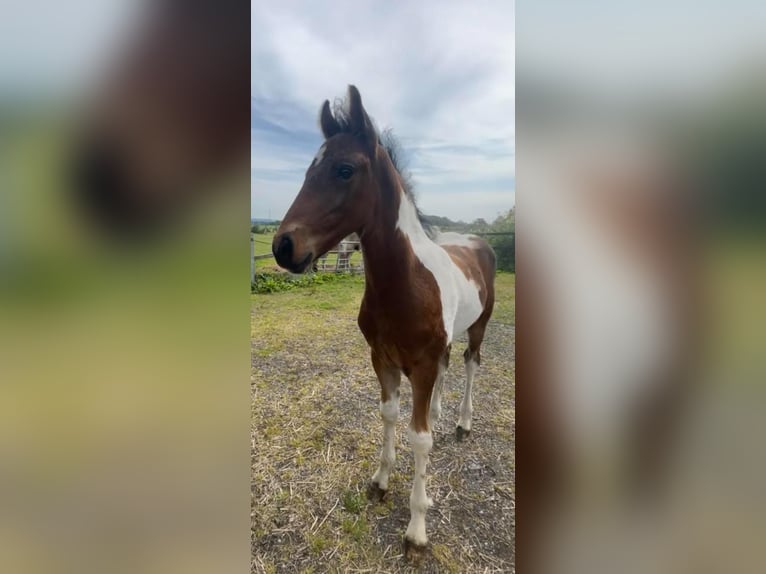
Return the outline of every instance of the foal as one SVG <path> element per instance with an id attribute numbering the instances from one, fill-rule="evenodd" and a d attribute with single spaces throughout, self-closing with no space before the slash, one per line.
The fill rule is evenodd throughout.
<path id="1" fill-rule="evenodd" d="M 383 419 L 383 450 L 369 490 L 372 497 L 382 497 L 388 488 L 388 479 L 395 460 L 394 437 L 399 409 L 399 388 L 402 372 L 410 379 L 413 400 L 409 437 L 415 456 L 415 473 L 410 500 L 410 522 L 405 535 L 405 546 L 417 548 L 426 545 L 425 511 L 432 503 L 425 490 L 426 467 L 432 444 L 431 426 L 441 413 L 441 389 L 454 337 L 468 331 L 468 347 L 465 352 L 466 384 L 456 432 L 458 440 L 471 431 L 471 388 L 480 360 L 480 347 L 494 302 L 495 255 L 487 243 L 476 237 L 447 233 L 431 237 L 422 224 L 409 187 L 365 111 L 357 88 L 349 85 L 346 109 L 337 110 L 334 117 L 326 100 L 321 108 L 320 123 L 325 140 L 307 171 L 304 184 L 276 234 L 272 248 L 279 265 L 297 274 L 308 269 L 313 261 L 351 233 L 359 233 L 364 258 L 365 290 L 357 322 L 371 350 L 372 365 L 380 383 L 380 412 Z"/>
<path id="2" fill-rule="evenodd" d="M 413 402 L 409 439 L 414 452 L 415 471 L 410 500 L 411 519 L 405 535 L 406 549 L 426 546 L 425 513 L 432 502 L 425 491 L 425 473 L 432 442 L 432 423 L 440 416 L 440 396 L 453 338 L 468 331 L 468 347 L 465 352 L 466 382 L 456 434 L 459 441 L 471 430 L 473 380 L 480 362 L 480 348 L 494 302 L 495 255 L 489 245 L 477 237 L 446 233 L 431 237 L 422 224 L 410 188 L 393 161 L 390 148 L 385 147 L 362 104 L 358 89 L 349 85 L 347 107 L 332 114 L 328 100 L 321 107 L 320 122 L 325 140 L 308 169 L 302 189 L 287 213 L 273 241 L 273 252 L 279 265 L 295 273 L 304 272 L 315 259 L 351 233 L 358 232 L 362 246 L 366 284 L 357 322 L 371 349 L 371 361 L 381 386 L 380 410 L 385 430 L 380 463 L 370 485 L 371 497 L 384 496 L 395 458 L 395 429 L 399 411 L 399 389 L 402 372 L 411 382 Z"/>

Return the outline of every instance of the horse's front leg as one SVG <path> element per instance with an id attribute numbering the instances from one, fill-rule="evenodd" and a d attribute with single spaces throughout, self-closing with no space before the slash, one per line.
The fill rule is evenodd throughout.
<path id="1" fill-rule="evenodd" d="M 373 351 L 372 360 L 373 366 L 380 382 L 381 390 L 380 411 L 383 422 L 383 444 L 378 468 L 372 478 L 368 493 L 369 498 L 376 500 L 382 499 L 388 489 L 388 480 L 395 463 L 395 445 L 396 425 L 399 413 L 399 406 L 401 373 L 400 369 L 382 364 Z"/>
<path id="2" fill-rule="evenodd" d="M 440 362 L 436 360 L 413 370 L 410 378 L 412 389 L 413 403 L 411 424 L 409 430 L 409 441 L 414 454 L 415 467 L 410 502 L 411 518 L 405 536 L 405 552 L 409 557 L 414 553 L 421 552 L 426 546 L 428 541 L 426 531 L 426 511 L 433 503 L 426 493 L 426 472 L 429 456 L 433 442 L 429 416 L 430 403 L 435 382 L 439 375 Z"/>

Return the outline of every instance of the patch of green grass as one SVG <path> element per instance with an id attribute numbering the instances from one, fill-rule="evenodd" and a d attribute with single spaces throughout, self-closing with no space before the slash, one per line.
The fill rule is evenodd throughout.
<path id="1" fill-rule="evenodd" d="M 460 563 L 456 561 L 449 548 L 443 544 L 433 544 L 432 549 L 432 553 L 436 561 L 448 572 L 457 574 L 461 572 Z"/>
<path id="2" fill-rule="evenodd" d="M 282 349 L 283 345 L 276 344 L 271 346 L 262 347 L 257 349 L 253 349 L 253 354 L 259 357 L 266 357 Z"/>
<path id="3" fill-rule="evenodd" d="M 369 524 L 364 516 L 360 516 L 356 519 L 348 518 L 344 518 L 341 527 L 343 531 L 351 536 L 355 542 L 361 542 L 365 539 L 369 531 Z"/>
<path id="4" fill-rule="evenodd" d="M 267 294 L 293 290 L 297 288 L 315 287 L 351 279 L 353 276 L 348 273 L 311 273 L 303 275 L 292 275 L 288 273 L 280 272 L 267 272 L 266 271 L 256 273 L 251 287 L 251 293 Z M 319 302 L 323 305 L 327 302 Z"/>
<path id="5" fill-rule="evenodd" d="M 343 496 L 342 502 L 344 510 L 353 514 L 359 514 L 365 506 L 365 498 L 359 493 L 351 491 L 347 491 Z"/>
<path id="6" fill-rule="evenodd" d="M 267 255 L 272 253 L 272 244 L 274 233 L 259 234 L 251 234 L 252 239 L 253 241 L 254 255 Z"/>
<path id="7" fill-rule="evenodd" d="M 327 333 L 337 329 L 333 323 L 327 323 L 337 318 L 356 317 L 364 290 L 364 277 L 359 275 L 347 276 L 342 280 L 313 287 L 269 294 L 252 294 L 253 323 L 251 333 L 253 340 L 253 349 L 273 349 L 277 342 L 281 345 L 286 341 L 296 341 L 300 339 L 311 341 L 326 337 Z M 285 313 L 285 309 L 300 309 L 300 313 Z M 327 310 L 328 306 L 334 308 L 330 316 Z M 267 355 L 269 351 L 263 351 L 262 356 Z"/>
<path id="8" fill-rule="evenodd" d="M 515 273 L 511 273 L 498 271 L 495 281 L 495 285 L 496 299 L 492 318 L 497 321 L 507 324 L 515 324 Z"/>
<path id="9" fill-rule="evenodd" d="M 308 538 L 308 543 L 312 553 L 317 554 L 321 554 L 323 550 L 329 547 L 333 543 L 323 534 L 309 534 L 307 538 Z"/>
<path id="10" fill-rule="evenodd" d="M 256 271 L 268 271 L 275 272 L 280 271 L 280 269 L 273 258 L 255 259 L 255 267 Z"/>

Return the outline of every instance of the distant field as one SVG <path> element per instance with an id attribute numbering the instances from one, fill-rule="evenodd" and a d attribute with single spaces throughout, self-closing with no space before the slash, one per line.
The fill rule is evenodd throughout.
<path id="1" fill-rule="evenodd" d="M 266 234 L 250 234 L 253 239 L 254 255 L 271 255 L 272 251 L 271 246 L 274 234 L 272 233 L 268 233 Z M 259 259 L 255 261 L 255 268 L 259 271 L 266 271 L 279 269 L 273 258 L 268 258 L 264 259 Z"/>
<path id="2" fill-rule="evenodd" d="M 254 241 L 254 251 L 255 255 L 260 255 L 271 254 L 271 246 L 273 239 L 274 233 L 268 233 L 266 234 L 251 234 Z"/>

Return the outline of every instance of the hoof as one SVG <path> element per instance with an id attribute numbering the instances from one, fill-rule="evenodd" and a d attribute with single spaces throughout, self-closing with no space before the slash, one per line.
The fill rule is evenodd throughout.
<path id="1" fill-rule="evenodd" d="M 422 561 L 429 553 L 429 544 L 422 545 L 410 540 L 405 536 L 403 541 L 404 555 L 407 560 L 411 562 L 418 563 Z"/>
<path id="2" fill-rule="evenodd" d="M 367 494 L 368 499 L 374 502 L 378 502 L 382 500 L 387 492 L 388 491 L 381 488 L 377 482 L 372 482 L 368 485 Z"/>
<path id="3" fill-rule="evenodd" d="M 457 426 L 456 431 L 456 441 L 461 442 L 464 438 L 469 436 L 471 431 L 463 429 L 463 427 L 459 426 Z"/>

